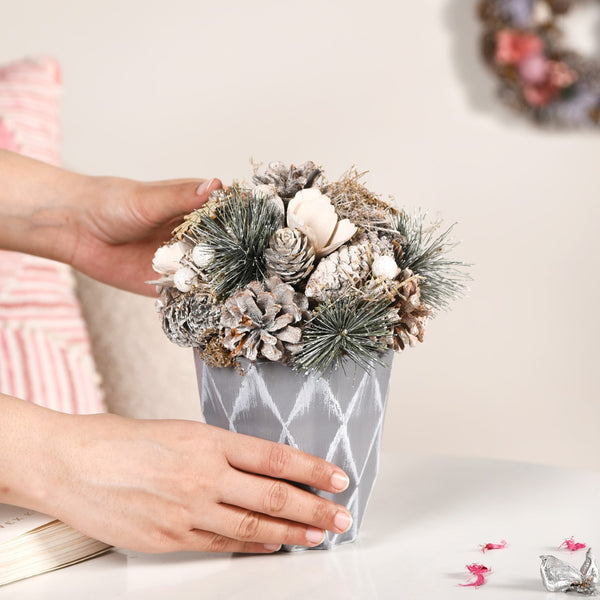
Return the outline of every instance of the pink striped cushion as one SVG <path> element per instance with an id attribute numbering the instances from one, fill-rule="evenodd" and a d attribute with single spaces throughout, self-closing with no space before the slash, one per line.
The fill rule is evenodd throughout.
<path id="1" fill-rule="evenodd" d="M 72 413 L 95 413 L 105 411 L 97 373 L 93 362 L 87 330 L 79 306 L 70 269 L 65 265 L 41 258 L 0 250 L 0 392 L 16 396 L 60 411 Z M 59 105 L 61 89 L 59 65 L 50 58 L 36 61 L 25 60 L 0 68 L 0 146 L 54 164 L 60 164 Z"/>

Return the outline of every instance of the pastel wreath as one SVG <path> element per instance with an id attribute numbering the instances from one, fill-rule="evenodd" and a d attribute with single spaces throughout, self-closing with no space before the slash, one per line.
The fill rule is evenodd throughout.
<path id="1" fill-rule="evenodd" d="M 600 126 L 600 61 L 580 54 L 564 46 L 559 21 L 575 4 L 577 0 L 482 0 L 479 6 L 480 16 L 485 25 L 482 47 L 483 56 L 500 80 L 499 94 L 507 104 L 539 123 L 570 127 Z"/>

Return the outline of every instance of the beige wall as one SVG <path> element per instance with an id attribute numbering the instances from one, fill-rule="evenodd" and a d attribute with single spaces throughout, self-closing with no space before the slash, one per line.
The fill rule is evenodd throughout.
<path id="1" fill-rule="evenodd" d="M 423 0 L 411 2 L 335 0 L 298 2 L 267 0 L 217 2 L 136 0 L 70 1 L 20 0 L 4 7 L 0 60 L 48 52 L 61 60 L 64 68 L 64 161 L 78 171 L 152 179 L 185 176 L 219 176 L 226 182 L 249 173 L 249 160 L 320 161 L 334 177 L 352 163 L 371 170 L 368 181 L 374 190 L 394 194 L 405 206 L 423 206 L 459 224 L 456 231 L 464 241 L 459 253 L 475 263 L 471 296 L 430 324 L 424 346 L 396 357 L 384 445 L 405 450 L 501 457 L 600 468 L 600 401 L 598 392 L 599 274 L 599 134 L 542 132 L 503 109 L 494 99 L 494 83 L 478 61 L 474 0 Z M 149 301 L 87 285 L 82 288 L 102 364 L 112 369 L 106 383 L 113 408 L 131 415 L 199 417 L 190 355 L 164 341 Z M 126 335 L 108 334 L 115 322 Z"/>

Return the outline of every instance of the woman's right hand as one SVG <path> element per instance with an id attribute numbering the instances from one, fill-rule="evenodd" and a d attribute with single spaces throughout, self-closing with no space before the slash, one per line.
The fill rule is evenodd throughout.
<path id="1" fill-rule="evenodd" d="M 187 551 L 272 553 L 283 544 L 314 546 L 322 541 L 326 529 L 338 533 L 345 531 L 351 526 L 351 518 L 346 508 L 282 481 L 295 481 L 334 493 L 346 489 L 348 480 L 342 470 L 321 459 L 283 445 L 231 432 L 198 422 L 170 420 L 136 420 L 108 414 L 74 416 L 48 411 L 52 434 L 44 476 L 38 479 L 38 492 L 31 508 L 50 514 L 88 535 L 113 545 L 145 552 Z"/>

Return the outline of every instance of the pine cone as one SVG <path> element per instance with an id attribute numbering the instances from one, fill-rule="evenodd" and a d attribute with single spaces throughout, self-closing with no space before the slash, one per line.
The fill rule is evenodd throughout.
<path id="1" fill-rule="evenodd" d="M 161 310 L 163 330 L 169 339 L 177 345 L 185 347 L 203 347 L 209 334 L 219 328 L 221 311 L 216 299 L 205 286 L 200 286 L 185 294 L 174 294 L 170 291 L 170 297 Z"/>
<path id="2" fill-rule="evenodd" d="M 417 279 L 408 280 L 414 275 L 410 269 L 404 269 L 397 279 L 401 284 L 398 291 L 397 300 L 394 304 L 394 308 L 398 310 L 399 321 L 395 324 L 391 344 L 395 351 L 404 350 L 407 345 L 411 347 L 415 346 L 417 342 L 423 341 L 427 319 L 431 314 L 431 310 L 424 304 L 420 301 L 420 290 Z"/>
<path id="3" fill-rule="evenodd" d="M 394 256 L 394 248 L 391 238 L 384 236 L 379 236 L 373 232 L 365 232 L 358 237 L 355 242 L 342 246 L 336 251 L 321 259 L 308 281 L 305 292 L 307 296 L 318 301 L 323 301 L 337 298 L 351 289 L 358 287 L 366 281 L 371 271 L 371 264 L 374 256 Z"/>
<path id="4" fill-rule="evenodd" d="M 294 197 L 298 191 L 302 189 L 312 187 L 322 172 L 315 165 L 312 161 L 308 161 L 298 168 L 293 165 L 287 166 L 281 162 L 271 162 L 263 175 L 254 174 L 253 181 L 256 185 L 262 184 L 271 186 L 276 192 L 279 197 L 286 201 Z"/>
<path id="5" fill-rule="evenodd" d="M 387 235 L 379 235 L 374 232 L 370 231 L 364 233 L 358 240 L 366 240 L 370 244 L 371 252 L 374 256 L 390 256 L 394 258 L 396 245 L 391 237 Z"/>
<path id="6" fill-rule="evenodd" d="M 315 257 L 313 249 L 308 237 L 297 229 L 283 228 L 276 231 L 271 239 L 269 248 L 265 250 L 265 262 L 269 275 L 278 276 L 282 281 L 293 285 L 306 278 L 313 269 Z"/>
<path id="7" fill-rule="evenodd" d="M 260 356 L 272 361 L 286 360 L 288 354 L 294 352 L 298 349 L 302 331 L 300 327 L 292 325 L 309 318 L 307 298 L 277 277 L 270 277 L 263 284 L 256 282 L 249 283 L 246 288 L 227 299 L 222 310 L 221 325 L 226 333 L 222 344 L 236 356 L 243 356 L 254 362 Z"/>

